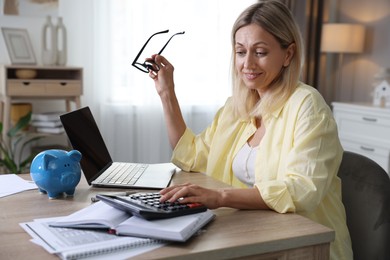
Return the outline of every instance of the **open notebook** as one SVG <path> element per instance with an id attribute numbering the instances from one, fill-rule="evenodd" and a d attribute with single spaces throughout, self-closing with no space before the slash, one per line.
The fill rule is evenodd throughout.
<path id="1" fill-rule="evenodd" d="M 83 155 L 80 164 L 83 172 L 89 185 L 100 187 L 140 188 L 151 189 L 161 189 L 167 187 L 175 171 L 175 167 L 172 163 L 154 164 L 126 163 L 118 162 L 113 162 L 96 122 L 89 107 L 86 107 L 61 115 L 60 118 L 73 149 L 78 150 Z"/>

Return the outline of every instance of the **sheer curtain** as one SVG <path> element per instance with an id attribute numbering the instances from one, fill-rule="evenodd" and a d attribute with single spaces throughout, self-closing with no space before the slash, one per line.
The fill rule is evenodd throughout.
<path id="1" fill-rule="evenodd" d="M 170 161 L 171 149 L 168 143 L 166 130 L 161 105 L 152 80 L 144 73 L 131 66 L 131 63 L 149 36 L 156 32 L 169 29 L 169 33 L 155 36 L 151 41 L 140 60 L 159 51 L 171 35 L 180 31 L 185 31 L 184 35 L 175 36 L 162 54 L 175 66 L 175 88 L 187 124 L 196 134 L 204 129 L 211 121 L 215 113 L 231 93 L 230 76 L 231 53 L 230 32 L 235 19 L 241 11 L 256 1 L 214 0 L 150 0 L 146 1 L 110 0 L 93 1 L 94 8 L 93 87 L 98 100 L 92 107 L 94 114 L 98 114 L 98 123 L 114 160 L 156 163 Z"/>

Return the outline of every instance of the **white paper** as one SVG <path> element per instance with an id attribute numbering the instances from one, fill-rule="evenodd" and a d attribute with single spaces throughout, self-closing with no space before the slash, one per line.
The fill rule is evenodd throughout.
<path id="1" fill-rule="evenodd" d="M 101 231 L 84 230 L 64 228 L 55 228 L 49 227 L 48 221 L 49 222 L 59 219 L 58 218 L 46 219 L 35 220 L 34 222 L 22 223 L 20 225 L 32 238 L 30 241 L 44 248 L 48 252 L 52 254 L 57 254 L 60 258 L 65 259 L 67 255 L 77 252 L 81 252 L 87 249 L 96 249 L 109 248 L 128 244 L 132 242 L 138 242 L 141 246 L 135 246 L 124 250 L 114 251 L 108 254 L 99 255 L 87 258 L 90 259 L 124 259 L 149 251 L 150 251 L 167 244 L 158 241 L 132 237 L 120 237 Z M 148 241 L 152 241 L 152 244 L 148 244 Z"/>
<path id="2" fill-rule="evenodd" d="M 24 191 L 28 190 L 37 189 L 37 187 L 35 183 L 27 181 L 23 179 L 15 174 L 0 174 L 0 197 L 4 197 L 7 196 Z"/>
<path id="3" fill-rule="evenodd" d="M 108 228 L 115 229 L 118 235 L 145 237 L 183 242 L 187 240 L 205 225 L 213 219 L 215 215 L 212 211 L 208 210 L 203 212 L 165 219 L 159 219 L 151 221 L 129 215 L 125 212 L 114 208 L 102 201 L 99 201 L 57 221 L 49 222 L 51 226 L 62 227 L 76 227 L 83 228 L 92 227 L 96 228 L 104 226 Z M 100 223 L 105 225 L 96 225 Z"/>
<path id="4" fill-rule="evenodd" d="M 85 208 L 75 212 L 68 216 L 62 217 L 60 220 L 51 222 L 52 226 L 63 227 L 76 227 L 83 228 L 81 227 L 98 228 L 114 228 L 121 223 L 132 216 L 121 210 L 112 207 L 100 201 L 97 202 L 92 204 Z M 92 221 L 95 225 L 95 227 L 92 225 L 86 225 L 87 223 L 91 224 Z"/>

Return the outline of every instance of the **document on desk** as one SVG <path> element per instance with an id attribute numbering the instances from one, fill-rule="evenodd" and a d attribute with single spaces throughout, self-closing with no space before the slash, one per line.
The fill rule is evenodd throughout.
<path id="1" fill-rule="evenodd" d="M 15 174 L 1 174 L 0 177 L 0 198 L 3 197 L 18 193 L 24 191 L 33 189 L 37 189 L 37 186 L 32 182 L 27 181 L 23 179 Z"/>
<path id="2" fill-rule="evenodd" d="M 146 220 L 129 214 L 121 210 L 116 209 L 101 201 L 99 201 L 87 207 L 57 221 L 50 222 L 50 225 L 56 227 L 81 228 L 87 229 L 91 228 L 110 229 L 119 236 L 135 236 L 174 241 L 185 242 L 215 217 L 214 213 L 210 210 L 203 212 L 187 215 L 172 218 L 153 220 Z"/>
<path id="3" fill-rule="evenodd" d="M 42 247 L 48 252 L 56 255 L 63 259 L 78 259 L 82 258 L 105 259 L 123 259 L 132 257 L 155 249 L 165 245 L 162 241 L 150 239 L 133 237 L 121 237 L 108 233 L 103 230 L 99 231 L 95 230 L 86 230 L 66 228 L 56 228 L 50 227 L 48 223 L 54 221 L 58 220 L 58 218 L 53 218 L 49 219 L 39 219 L 31 222 L 21 223 L 20 225 L 32 238 L 32 242 Z"/>
<path id="4" fill-rule="evenodd" d="M 184 242 L 199 231 L 202 227 L 214 218 L 214 213 L 209 210 L 199 213 L 167 219 L 149 221 L 136 217 L 132 216 L 125 212 L 114 208 L 100 201 L 84 208 L 68 216 L 62 217 L 43 219 L 37 219 L 31 222 L 20 223 L 20 225 L 33 239 L 31 241 L 41 246 L 50 253 L 58 255 L 61 259 L 78 259 L 87 256 L 98 256 L 101 254 L 107 254 L 108 258 L 113 257 L 113 254 L 139 254 L 167 244 L 166 240 L 179 241 Z M 122 259 L 130 257 L 129 255 L 116 257 Z"/>

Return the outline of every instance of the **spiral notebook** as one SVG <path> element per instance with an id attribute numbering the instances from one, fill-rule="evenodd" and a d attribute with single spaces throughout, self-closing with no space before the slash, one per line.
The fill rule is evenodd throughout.
<path id="1" fill-rule="evenodd" d="M 122 237 L 100 231 L 92 230 L 86 230 L 66 228 L 58 228 L 50 227 L 47 221 L 55 221 L 59 218 L 51 218 L 49 219 L 37 219 L 32 222 L 20 223 L 20 225 L 32 238 L 33 243 L 42 247 L 50 254 L 54 254 L 63 259 L 79 259 L 93 257 L 105 257 L 105 259 L 127 259 L 135 256 L 155 249 L 166 245 L 166 243 L 158 240 L 134 237 Z"/>
<path id="2" fill-rule="evenodd" d="M 26 232 L 32 236 L 32 241 L 46 249 L 49 253 L 58 255 L 62 259 L 78 259 L 107 254 L 108 259 L 125 259 L 135 255 L 143 253 L 165 245 L 170 241 L 177 241 L 184 242 L 194 235 L 203 227 L 212 220 L 216 216 L 210 210 L 201 213 L 168 219 L 149 221 L 131 216 L 124 212 L 111 207 L 101 201 L 95 203 L 68 216 L 43 219 L 37 219 L 31 222 L 20 223 L 20 225 Z"/>

